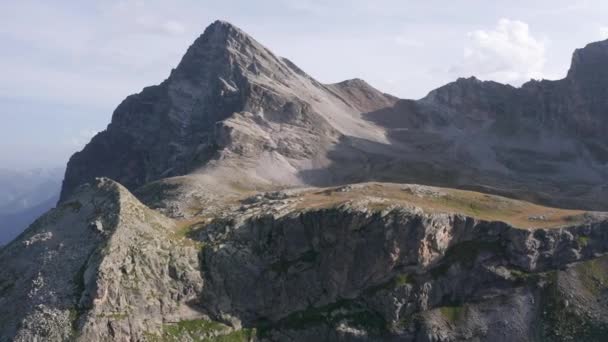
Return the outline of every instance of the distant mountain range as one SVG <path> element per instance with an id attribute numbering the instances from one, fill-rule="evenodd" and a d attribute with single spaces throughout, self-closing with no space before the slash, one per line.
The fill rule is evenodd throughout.
<path id="1" fill-rule="evenodd" d="M 20 233 L 38 217 L 49 209 L 54 207 L 59 197 L 61 182 L 63 178 L 64 168 L 51 168 L 47 169 L 17 170 L 0 169 L 0 245 L 5 244 L 14 238 Z"/>

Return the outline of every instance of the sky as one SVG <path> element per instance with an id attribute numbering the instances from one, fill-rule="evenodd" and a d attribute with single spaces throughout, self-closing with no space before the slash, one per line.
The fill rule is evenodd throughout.
<path id="1" fill-rule="evenodd" d="M 143 87 L 160 83 L 177 64 L 189 45 L 216 19 L 226 20 L 241 28 L 277 54 L 288 58 L 320 82 L 331 83 L 357 77 L 365 80 L 377 88 L 402 98 L 421 98 L 433 89 L 458 78 L 473 76 L 518 86 L 530 79 L 559 79 L 566 75 L 573 50 L 592 42 L 608 38 L 608 1 L 514 0 L 509 1 L 463 0 L 458 1 L 358 0 L 321 1 L 317 0 L 224 0 L 220 1 L 192 0 L 157 1 L 134 0 L 64 1 L 1 0 L 0 5 L 0 131 L 0 168 L 19 169 L 64 166 L 70 155 L 83 147 L 95 133 L 104 129 L 109 122 L 114 108 L 128 95 L 139 92 Z"/>

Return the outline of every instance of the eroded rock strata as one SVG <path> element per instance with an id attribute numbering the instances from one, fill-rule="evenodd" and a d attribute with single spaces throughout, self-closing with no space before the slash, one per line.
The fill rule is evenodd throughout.
<path id="1" fill-rule="evenodd" d="M 403 340 L 408 341 L 484 340 L 521 341 L 587 336 L 592 341 L 606 332 L 606 291 L 608 276 L 604 254 L 608 251 L 608 222 L 602 213 L 588 213 L 584 221 L 568 227 L 521 229 L 502 222 L 481 220 L 463 215 L 434 212 L 415 206 L 377 204 L 364 196 L 318 208 L 294 209 L 298 198 L 307 194 L 272 195 L 241 199 L 242 209 L 211 219 L 183 221 L 168 218 L 144 206 L 122 186 L 105 178 L 81 188 L 66 202 L 40 219 L 0 254 L 2 341 L 63 340 L 136 341 L 226 339 L 272 341 L 338 340 L 353 341 Z M 266 215 L 254 209 L 262 207 Z"/>

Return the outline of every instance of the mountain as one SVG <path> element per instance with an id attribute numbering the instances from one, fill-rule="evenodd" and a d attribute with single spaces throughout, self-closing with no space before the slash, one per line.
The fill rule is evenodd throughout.
<path id="1" fill-rule="evenodd" d="M 4 169 L 0 169 L 0 245 L 4 245 L 13 239 L 33 222 L 39 216 L 54 206 L 58 199 L 61 186 L 61 182 L 65 168 L 51 168 L 49 169 L 38 169 L 22 171 Z"/>
<path id="2" fill-rule="evenodd" d="M 252 188 L 312 185 L 323 186 L 373 180 L 420 183 L 480 190 L 563 207 L 580 207 L 599 210 L 608 208 L 608 192 L 603 191 L 607 180 L 608 142 L 603 134 L 606 128 L 608 76 L 592 70 L 604 70 L 607 62 L 608 41 L 594 43 L 575 52 L 569 76 L 559 81 L 531 81 L 518 88 L 473 78 L 461 79 L 433 91 L 419 101 L 399 100 L 374 89 L 362 80 L 352 80 L 330 85 L 320 84 L 287 60 L 276 56 L 236 27 L 224 22 L 215 22 L 190 48 L 178 66 L 164 82 L 127 98 L 115 111 L 110 125 L 69 161 L 62 193 L 62 200 L 78 185 L 100 176 L 107 176 L 134 190 L 149 182 L 174 176 L 204 174 L 210 183 Z"/>
<path id="3" fill-rule="evenodd" d="M 286 59 L 279 58 L 239 29 L 227 23 L 219 21 L 207 28 L 188 50 L 180 63 L 160 85 L 147 88 L 140 93 L 129 97 L 118 106 L 107 129 L 96 136 L 83 150 L 72 157 L 68 165 L 61 198 L 66 199 L 76 186 L 100 176 L 107 176 L 132 189 L 158 179 L 195 172 L 208 174 L 218 182 L 227 183 L 243 180 L 249 184 L 303 184 L 298 175 L 299 170 L 317 165 L 322 166 L 329 162 L 323 155 L 343 136 L 352 136 L 364 139 L 387 142 L 382 129 L 362 118 L 361 114 L 391 105 L 397 99 L 381 93 L 361 80 L 354 80 L 332 85 L 324 85 L 314 80 Z"/>
<path id="4" fill-rule="evenodd" d="M 394 98 L 357 79 L 331 84 L 319 83 L 288 60 L 275 55 L 237 27 L 218 20 L 204 31 L 165 81 L 126 98 L 114 111 L 111 123 L 68 162 L 59 203 L 0 251 L 0 341 L 590 341 L 603 341 L 608 333 L 608 219 L 606 209 L 604 139 L 607 75 L 605 69 L 607 40 L 576 50 L 568 77 L 559 81 L 532 81 L 519 88 L 470 78 L 457 80 L 416 101 Z"/>

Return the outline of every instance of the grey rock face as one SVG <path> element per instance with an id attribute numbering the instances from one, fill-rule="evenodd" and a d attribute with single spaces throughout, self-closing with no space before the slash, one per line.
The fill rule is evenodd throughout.
<path id="1" fill-rule="evenodd" d="M 193 221 L 177 222 L 148 209 L 118 183 L 102 178 L 96 184 L 80 188 L 70 199 L 46 215 L 0 253 L 0 299 L 0 340 L 97 341 L 133 341 L 192 340 L 222 336 L 244 341 L 254 338 L 263 341 L 348 341 L 543 340 L 559 330 L 560 336 L 593 336 L 606 327 L 608 276 L 604 255 L 608 250 L 607 222 L 604 214 L 591 215 L 585 222 L 569 227 L 523 230 L 501 222 L 489 222 L 457 214 L 430 212 L 413 206 L 377 205 L 382 199 L 355 201 L 317 209 L 294 209 L 303 204 L 300 191 L 269 192 L 242 198 L 242 208 Z M 422 198 L 446 196 L 440 189 L 404 185 L 401 190 Z M 349 197 L 365 186 L 355 185 L 335 189 Z M 562 298 L 567 298 L 568 316 L 561 315 Z M 563 319 L 582 323 L 563 325 Z"/>
<path id="2" fill-rule="evenodd" d="M 567 228 L 527 230 L 515 229 L 504 223 L 479 221 L 459 215 L 423 214 L 400 208 L 385 213 L 347 207 L 290 214 L 280 217 L 266 216 L 255 218 L 221 229 L 222 233 L 230 232 L 221 239 L 206 236 L 217 232 L 213 229 L 202 230 L 200 239 L 215 243 L 205 249 L 204 264 L 208 281 L 204 290 L 204 301 L 220 318 L 227 313 L 237 313 L 239 318 L 251 323 L 262 317 L 275 321 L 288 316 L 290 312 L 306 310 L 311 307 L 320 307 L 346 299 L 365 297 L 365 290 L 386 284 L 396 277 L 405 275 L 429 280 L 429 285 L 436 285 L 428 274 L 452 273 L 452 268 L 461 266 L 458 260 L 447 260 L 459 253 L 470 253 L 468 262 L 474 263 L 479 258 L 489 258 L 491 267 L 516 269 L 522 272 L 541 272 L 560 269 L 573 262 L 591 259 L 608 251 L 608 227 L 605 221 Z M 467 296 L 481 296 L 486 289 L 474 287 L 474 283 L 465 284 L 440 284 L 444 289 L 432 287 L 432 291 L 452 291 L 451 296 L 463 296 L 460 301 L 468 300 Z M 426 309 L 439 303 L 428 303 L 429 298 L 422 298 L 415 310 Z M 585 237 L 587 244 L 580 243 L 579 237 Z M 441 302 L 442 294 L 433 299 Z"/>
<path id="3" fill-rule="evenodd" d="M 169 78 L 157 86 L 146 88 L 139 94 L 128 97 L 115 110 L 111 123 L 106 130 L 95 137 L 83 150 L 72 157 L 67 168 L 61 199 L 66 199 L 76 186 L 99 176 L 111 177 L 132 190 L 153 180 L 190 173 L 204 166 L 207 174 L 224 165 L 220 175 L 233 181 L 243 177 L 251 183 L 258 181 L 296 184 L 299 165 L 321 156 L 341 134 L 356 134 L 364 137 L 381 136 L 381 130 L 359 117 L 360 113 L 391 105 L 396 99 L 379 92 L 361 80 L 327 86 L 315 81 L 290 62 L 276 56 L 242 31 L 228 23 L 218 21 L 208 27 L 189 49 Z M 235 164 L 244 172 L 235 175 Z"/>
<path id="4" fill-rule="evenodd" d="M 607 199 L 603 190 L 608 175 L 605 169 L 608 141 L 603 133 L 606 129 L 605 113 L 608 109 L 606 94 L 608 90 L 608 76 L 604 71 L 608 63 L 608 40 L 590 44 L 574 53 L 571 69 L 565 79 L 554 81 L 531 81 L 518 88 L 490 81 L 481 81 L 475 78 L 461 79 L 432 91 L 420 101 L 400 100 L 394 106 L 366 114 L 369 119 L 387 128 L 387 133 L 394 145 L 406 145 L 408 155 L 396 160 L 383 160 L 379 155 L 375 159 L 381 166 L 371 170 L 365 177 L 403 182 L 411 182 L 464 187 L 543 202 L 556 206 L 601 209 L 606 207 Z"/>
<path id="5" fill-rule="evenodd" d="M 103 178 L 97 184 L 80 189 L 67 201 L 42 217 L 16 240 L 0 252 L 0 281 L 2 288 L 0 299 L 1 341 L 56 341 L 79 340 L 85 341 L 136 340 L 144 338 L 144 334 L 158 331 L 164 321 L 189 312 L 187 303 L 197 296 L 203 286 L 198 266 L 198 249 L 193 246 L 183 246 L 171 235 L 174 222 L 142 206 L 123 186 Z"/>
<path id="6" fill-rule="evenodd" d="M 474 189 L 546 203 L 555 206 L 605 210 L 608 206 L 604 185 L 607 180 L 608 143 L 605 139 L 608 81 L 605 73 L 607 42 L 594 43 L 576 51 L 567 78 L 557 81 L 531 81 L 518 88 L 493 82 L 483 82 L 474 78 L 461 79 L 432 91 L 420 101 L 400 100 L 380 92 L 358 79 L 327 85 L 317 82 L 288 60 L 276 56 L 241 30 L 225 22 L 215 22 L 196 40 L 167 80 L 128 98 L 116 109 L 111 124 L 82 151 L 74 155 L 67 168 L 61 199 L 65 199 L 76 186 L 100 176 L 113 178 L 133 190 L 149 182 L 173 176 L 204 174 L 214 183 L 253 188 L 311 185 L 324 186 L 374 180 L 427 184 Z"/>

